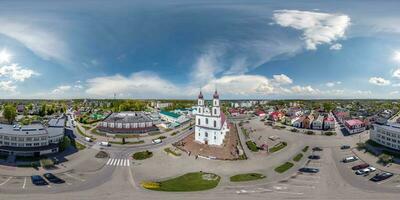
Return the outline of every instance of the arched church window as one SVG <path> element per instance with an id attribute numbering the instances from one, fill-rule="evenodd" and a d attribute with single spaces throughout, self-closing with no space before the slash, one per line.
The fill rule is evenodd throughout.
<path id="1" fill-rule="evenodd" d="M 214 127 L 216 127 L 216 121 L 214 119 Z"/>

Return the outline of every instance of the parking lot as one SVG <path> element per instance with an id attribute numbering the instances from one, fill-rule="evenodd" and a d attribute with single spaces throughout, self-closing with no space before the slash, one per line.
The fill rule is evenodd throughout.
<path id="1" fill-rule="evenodd" d="M 372 186 L 376 187 L 376 185 L 380 185 L 380 187 L 399 188 L 400 188 L 400 176 L 397 174 L 395 174 L 391 177 L 387 179 L 381 181 L 375 182 L 369 180 L 377 174 L 379 174 L 384 172 L 386 172 L 380 169 L 378 167 L 383 168 L 377 163 L 372 163 L 374 164 L 369 163 L 371 167 L 377 168 L 376 169 L 376 171 L 359 175 L 355 174 L 356 170 L 353 170 L 352 167 L 355 166 L 362 164 L 365 164 L 365 162 L 359 159 L 355 161 L 346 163 L 343 162 L 342 159 L 348 157 L 352 156 L 356 156 L 351 150 L 351 149 L 342 150 L 338 148 L 338 149 L 335 150 L 340 157 L 338 157 L 339 167 L 344 177 L 347 177 L 348 181 L 351 183 L 363 186 Z"/>
<path id="2" fill-rule="evenodd" d="M 15 191 L 23 192 L 26 191 L 32 192 L 33 191 L 37 191 L 50 190 L 53 188 L 60 188 L 71 187 L 69 186 L 80 184 L 85 182 L 87 178 L 94 175 L 88 174 L 79 173 L 71 172 L 64 172 L 66 173 L 55 174 L 57 177 L 65 181 L 65 183 L 57 184 L 50 183 L 50 182 L 46 180 L 49 184 L 44 186 L 38 186 L 33 184 L 30 176 L 0 176 L 0 189 Z M 43 177 L 42 174 L 37 173 L 40 175 Z"/>

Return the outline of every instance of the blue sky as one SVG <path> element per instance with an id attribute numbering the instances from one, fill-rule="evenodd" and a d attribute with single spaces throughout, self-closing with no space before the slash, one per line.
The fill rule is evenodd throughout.
<path id="1" fill-rule="evenodd" d="M 209 96 L 217 87 L 223 99 L 273 98 L 400 98 L 400 16 L 396 8 L 400 8 L 400 1 L 337 1 L 333 2 L 321 1 L 186 1 L 179 1 L 51 1 L 1 1 L 0 16 L 0 98 L 112 98 L 115 92 L 119 98 L 195 98 L 200 89 Z"/>

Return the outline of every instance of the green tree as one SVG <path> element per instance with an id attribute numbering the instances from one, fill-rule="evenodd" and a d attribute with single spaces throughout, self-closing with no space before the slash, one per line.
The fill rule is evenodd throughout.
<path id="1" fill-rule="evenodd" d="M 10 124 L 14 121 L 17 115 L 16 111 L 16 107 L 12 105 L 6 105 L 4 108 L 3 115 L 7 120 Z"/>
<path id="2" fill-rule="evenodd" d="M 60 151 L 64 151 L 65 149 L 71 145 L 71 141 L 69 137 L 68 136 L 64 136 L 61 141 L 60 140 L 59 147 Z"/>

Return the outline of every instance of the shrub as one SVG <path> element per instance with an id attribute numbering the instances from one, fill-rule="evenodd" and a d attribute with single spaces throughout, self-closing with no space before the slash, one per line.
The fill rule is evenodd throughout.
<path id="1" fill-rule="evenodd" d="M 329 136 L 336 135 L 336 132 L 328 131 L 329 132 L 324 132 L 324 135 Z"/>
<path id="2" fill-rule="evenodd" d="M 143 188 L 148 189 L 156 189 L 160 188 L 160 183 L 156 182 L 153 182 L 150 181 L 146 182 L 142 182 L 141 185 Z"/>
<path id="3" fill-rule="evenodd" d="M 95 156 L 97 158 L 108 158 L 109 156 L 107 152 L 103 151 L 99 151 Z"/>
<path id="4" fill-rule="evenodd" d="M 71 145 L 71 141 L 69 137 L 68 136 L 64 136 L 61 141 L 60 140 L 59 147 L 60 151 L 63 151 Z"/>
<path id="5" fill-rule="evenodd" d="M 297 162 L 301 160 L 303 156 L 303 154 L 301 153 L 297 154 L 293 159 L 293 161 Z"/>
<path id="6" fill-rule="evenodd" d="M 249 140 L 250 141 L 246 141 L 246 144 L 249 149 L 254 152 L 258 152 L 259 150 L 259 149 L 255 143 L 253 141 Z"/>
<path id="7" fill-rule="evenodd" d="M 309 146 L 305 146 L 302 150 L 303 152 L 307 152 L 307 151 L 309 148 Z"/>
<path id="8" fill-rule="evenodd" d="M 287 145 L 287 143 L 285 142 L 281 142 L 277 144 L 273 147 L 269 149 L 269 152 L 273 153 L 278 151 L 286 147 Z"/>
<path id="9" fill-rule="evenodd" d="M 295 128 L 293 128 L 289 131 L 294 132 L 299 132 L 299 130 Z"/>
<path id="10" fill-rule="evenodd" d="M 153 153 L 151 151 L 145 150 L 147 151 L 138 152 L 134 153 L 132 157 L 134 158 L 132 159 L 139 160 L 143 160 L 149 158 L 153 156 Z"/>
<path id="11" fill-rule="evenodd" d="M 312 131 L 309 130 L 305 132 L 305 134 L 309 135 L 313 135 L 316 134 Z"/>
<path id="12" fill-rule="evenodd" d="M 275 168 L 274 170 L 279 173 L 282 173 L 286 171 L 292 167 L 294 166 L 294 164 L 290 162 L 287 162 Z"/>
<path id="13" fill-rule="evenodd" d="M 44 168 L 49 168 L 54 167 L 54 161 L 50 159 L 46 158 L 48 159 L 41 159 L 40 161 L 40 165 Z"/>
<path id="14" fill-rule="evenodd" d="M 379 157 L 379 158 L 378 162 L 384 164 L 382 165 L 386 165 L 392 162 L 393 162 L 393 156 L 392 156 L 385 154 L 381 154 Z"/>
<path id="15" fill-rule="evenodd" d="M 165 148 L 164 150 L 167 154 L 171 154 L 175 156 L 181 156 L 181 154 L 176 152 L 172 150 L 168 147 L 169 148 Z"/>

